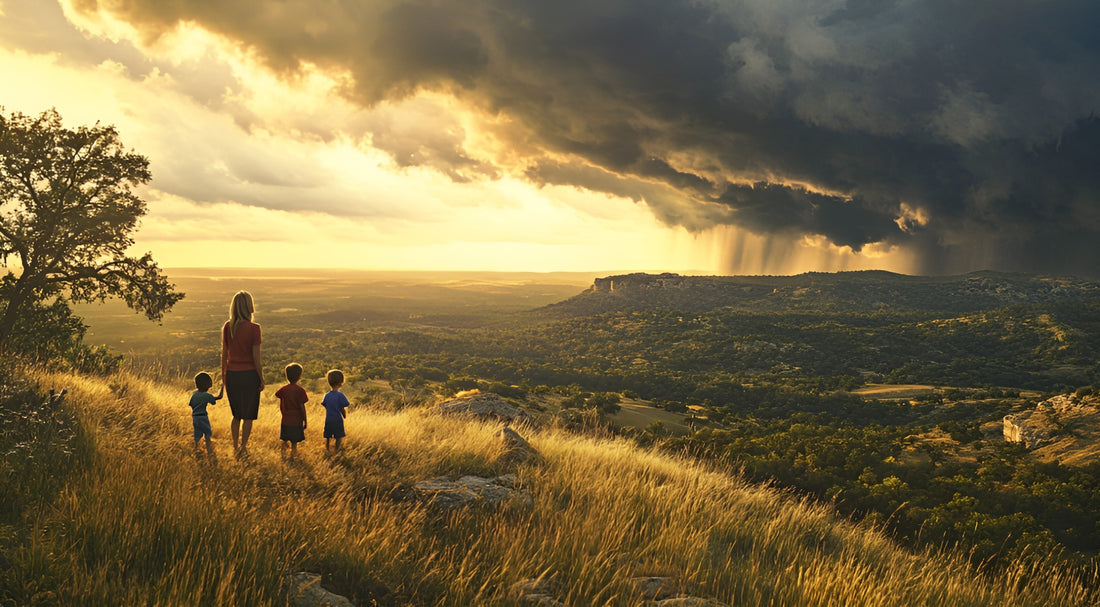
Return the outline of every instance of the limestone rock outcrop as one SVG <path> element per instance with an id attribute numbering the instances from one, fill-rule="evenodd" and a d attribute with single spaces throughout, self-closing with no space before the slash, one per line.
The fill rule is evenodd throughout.
<path id="1" fill-rule="evenodd" d="M 727 607 L 726 604 L 713 599 L 691 596 L 679 596 L 671 598 L 652 602 L 647 605 L 654 607 Z"/>
<path id="2" fill-rule="evenodd" d="M 505 427 L 501 429 L 500 435 L 505 452 L 498 458 L 497 463 L 507 467 L 512 467 L 524 464 L 534 464 L 541 460 L 539 453 L 517 432 L 511 428 Z"/>
<path id="3" fill-rule="evenodd" d="M 515 487 L 516 479 L 514 474 L 507 474 L 493 478 L 487 478 L 469 475 L 453 480 L 444 477 L 418 482 L 413 486 L 413 490 L 432 507 L 443 510 L 449 510 L 471 505 L 495 507 L 509 501 L 518 501 L 529 504 L 532 500 L 530 494 Z"/>
<path id="4" fill-rule="evenodd" d="M 670 598 L 677 593 L 678 585 L 674 579 L 666 577 L 660 577 L 648 576 L 631 578 L 630 583 L 634 588 L 639 597 L 645 600 L 658 600 Z"/>
<path id="5" fill-rule="evenodd" d="M 528 414 L 498 395 L 491 393 L 476 393 L 457 397 L 439 404 L 436 408 L 440 413 L 447 415 L 460 415 L 465 414 L 486 419 L 497 419 L 511 423 L 528 422 L 532 421 Z"/>
<path id="6" fill-rule="evenodd" d="M 517 582 L 511 586 L 511 595 L 518 599 L 521 604 L 545 607 L 563 607 L 563 603 L 553 597 L 559 588 L 554 578 L 543 577 L 526 579 Z"/>
<path id="7" fill-rule="evenodd" d="M 1028 449 L 1036 449 L 1051 442 L 1062 430 L 1069 420 L 1096 413 L 1096 406 L 1084 402 L 1073 395 L 1065 394 L 1055 396 L 1039 403 L 1034 409 L 1007 415 L 1003 418 L 1003 434 L 1005 442 L 1021 443 Z"/>
<path id="8" fill-rule="evenodd" d="M 287 592 L 288 605 L 292 607 L 354 607 L 353 603 L 345 597 L 331 592 L 320 586 L 322 575 L 308 572 L 298 572 L 287 576 L 285 583 Z"/>
<path id="9" fill-rule="evenodd" d="M 1035 420 L 1032 412 L 1006 415 L 1003 420 L 1003 437 L 1006 442 L 1021 443 L 1028 449 L 1034 449 L 1051 439 L 1051 431 L 1047 424 Z"/>

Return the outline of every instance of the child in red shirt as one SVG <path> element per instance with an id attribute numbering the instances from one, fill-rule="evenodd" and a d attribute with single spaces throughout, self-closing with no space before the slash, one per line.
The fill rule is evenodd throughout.
<path id="1" fill-rule="evenodd" d="M 286 366 L 284 372 L 289 383 L 280 388 L 275 395 L 279 400 L 282 417 L 280 438 L 283 442 L 282 447 L 284 456 L 288 445 L 291 449 L 290 458 L 297 458 L 297 444 L 305 439 L 304 432 L 307 425 L 305 404 L 308 400 L 308 396 L 303 388 L 297 384 L 303 373 L 303 367 L 297 363 L 291 363 Z"/>

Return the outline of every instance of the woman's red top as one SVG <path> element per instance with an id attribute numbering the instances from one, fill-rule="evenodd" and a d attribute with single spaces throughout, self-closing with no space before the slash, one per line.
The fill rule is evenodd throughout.
<path id="1" fill-rule="evenodd" d="M 228 320 L 223 327 L 223 346 L 228 352 L 228 358 L 227 371 L 251 370 L 255 369 L 255 365 L 252 352 L 253 346 L 261 344 L 261 333 L 259 324 L 244 320 L 238 322 L 235 334 L 231 335 L 230 324 Z"/>

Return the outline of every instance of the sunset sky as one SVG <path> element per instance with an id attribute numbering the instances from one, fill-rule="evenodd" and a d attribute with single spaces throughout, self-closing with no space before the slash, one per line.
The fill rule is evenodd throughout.
<path id="1" fill-rule="evenodd" d="M 982 268 L 1096 276 L 1100 270 L 1100 7 L 1095 1 L 956 2 L 900 0 L 583 0 L 378 0 L 0 0 L 0 107 L 33 115 L 55 106 L 69 126 L 99 122 L 116 125 L 124 143 L 150 158 L 153 180 L 142 192 L 150 207 L 137 236 L 137 252 L 151 251 L 162 266 L 269 266 L 522 271 L 663 271 L 770 274 L 879 268 L 908 273 L 958 273 Z"/>

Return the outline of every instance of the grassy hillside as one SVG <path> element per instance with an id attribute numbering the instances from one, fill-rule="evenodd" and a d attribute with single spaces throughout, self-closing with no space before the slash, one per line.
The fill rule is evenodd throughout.
<path id="1" fill-rule="evenodd" d="M 631 577 L 672 577 L 684 592 L 734 605 L 1095 605 L 1096 593 L 1053 570 L 1013 568 L 986 579 L 975 573 L 960 555 L 905 552 L 876 532 L 840 519 L 829 509 L 694 462 L 640 450 L 622 440 L 585 438 L 551 428 L 521 430 L 542 456 L 542 463 L 514 468 L 502 461 L 498 425 L 439 417 L 420 406 L 396 410 L 367 403 L 354 407 L 348 419 L 349 450 L 342 458 L 324 458 L 316 393 L 301 461 L 284 462 L 278 450 L 278 413 L 268 391 L 256 426 L 250 458 L 239 462 L 229 454 L 227 405 L 212 407 L 218 458 L 213 462 L 192 454 L 186 382 L 167 386 L 125 373 L 105 379 L 30 372 L 37 385 L 70 388 L 63 413 L 36 412 L 28 393 L 8 395 L 0 465 L 3 524 L 0 534 L 0 604 L 285 604 L 280 585 L 286 573 L 305 570 L 326 574 L 326 585 L 364 604 L 441 605 L 515 604 L 509 588 L 520 580 L 547 575 L 555 580 L 554 597 L 568 605 L 640 605 Z M 410 497 L 410 484 L 438 476 L 495 475 L 512 471 L 531 499 L 510 502 L 499 508 L 439 512 Z M 14 417 L 48 417 L 23 424 Z M 80 425 L 66 425 L 71 414 Z"/>

